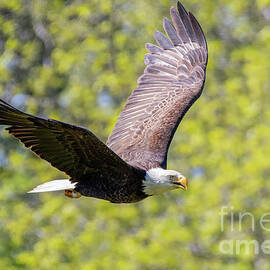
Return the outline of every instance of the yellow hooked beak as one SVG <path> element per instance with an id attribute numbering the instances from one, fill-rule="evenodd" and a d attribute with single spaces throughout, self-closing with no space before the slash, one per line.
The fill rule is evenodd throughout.
<path id="1" fill-rule="evenodd" d="M 177 181 L 175 181 L 172 183 L 178 186 L 178 188 L 179 188 L 183 190 L 187 190 L 188 186 L 188 182 L 186 178 L 187 177 L 181 176 L 179 176 Z"/>

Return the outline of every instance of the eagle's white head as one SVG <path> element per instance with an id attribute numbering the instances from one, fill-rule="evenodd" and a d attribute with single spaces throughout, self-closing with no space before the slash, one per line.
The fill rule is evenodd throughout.
<path id="1" fill-rule="evenodd" d="M 146 173 L 145 180 L 144 178 L 143 183 L 144 188 L 143 190 L 145 194 L 149 195 L 153 195 L 162 193 L 171 190 L 178 188 L 185 190 L 187 189 L 188 185 L 187 179 L 180 173 L 176 171 L 172 170 L 167 170 L 160 168 L 153 168 L 149 170 Z"/>

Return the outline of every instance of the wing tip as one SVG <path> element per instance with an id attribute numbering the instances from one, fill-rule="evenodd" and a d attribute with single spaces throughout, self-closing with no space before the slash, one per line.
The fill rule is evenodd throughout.
<path id="1" fill-rule="evenodd" d="M 208 48 L 206 39 L 203 31 L 201 26 L 194 15 L 190 12 L 188 14 L 193 28 L 197 39 L 199 44 L 208 52 Z"/>
<path id="2" fill-rule="evenodd" d="M 185 13 L 183 14 L 188 15 L 187 11 L 186 10 L 183 5 L 182 5 L 180 1 L 177 1 L 177 8 L 180 15 L 182 14 L 180 13 Z"/>
<path id="3" fill-rule="evenodd" d="M 18 110 L 17 109 L 8 103 L 6 102 L 2 99 L 0 99 L 0 109 L 14 110 Z"/>
<path id="4" fill-rule="evenodd" d="M 171 17 L 175 16 L 179 16 L 177 11 L 174 6 L 171 6 L 170 11 L 170 15 Z"/>
<path id="5" fill-rule="evenodd" d="M 167 35 L 164 35 L 164 33 L 157 30 L 153 32 L 158 46 L 147 43 L 146 48 L 150 53 L 159 54 L 163 54 L 164 50 L 169 50 L 174 48 L 179 45 L 183 45 L 185 47 L 187 43 L 194 48 L 199 48 L 204 51 L 207 60 L 208 59 L 208 48 L 206 39 L 202 29 L 199 23 L 193 14 L 185 9 L 179 0 L 177 3 L 177 7 L 171 6 L 170 9 L 172 23 L 168 18 L 164 17 L 163 20 L 163 26 L 164 30 Z M 206 59 L 206 65 L 207 61 Z"/>
<path id="6" fill-rule="evenodd" d="M 177 0 L 177 9 L 173 6 L 170 7 L 170 15 L 173 23 L 173 25 L 167 17 L 163 18 L 163 27 L 169 39 L 160 31 L 154 31 L 154 36 L 158 44 L 164 49 L 169 49 L 182 43 L 189 43 L 196 42 L 200 46 L 201 46 L 207 51 L 208 51 L 206 39 L 204 35 L 203 31 L 200 25 L 193 14 L 185 9 L 181 2 Z M 174 33 L 175 29 L 177 31 Z"/>

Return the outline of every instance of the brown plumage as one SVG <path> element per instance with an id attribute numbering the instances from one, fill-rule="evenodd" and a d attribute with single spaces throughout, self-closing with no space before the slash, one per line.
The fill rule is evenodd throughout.
<path id="1" fill-rule="evenodd" d="M 185 11 L 182 5 L 178 1 L 178 6 L 179 14 L 172 6 L 171 14 L 173 26 L 166 17 L 162 23 L 170 40 L 165 37 L 161 32 L 155 31 L 155 38 L 161 47 L 151 44 L 146 44 L 146 48 L 150 53 L 145 55 L 145 64 L 147 65 L 142 76 L 138 80 L 138 86 L 129 98 L 123 111 L 121 112 L 117 123 L 106 144 L 117 154 L 130 164 L 147 170 L 153 167 L 161 166 L 166 169 L 167 154 L 170 143 L 178 125 L 186 112 L 201 94 L 203 87 L 205 75 L 205 70 L 207 62 L 207 45 L 202 31 L 198 23 L 192 14 Z"/>
<path id="2" fill-rule="evenodd" d="M 20 111 L 0 99 L 0 124 L 10 126 L 6 129 L 40 157 L 71 177 L 70 182 L 62 186 L 52 189 L 47 185 L 45 189 L 37 188 L 37 192 L 65 189 L 69 187 L 83 195 L 107 200 L 118 203 L 125 202 L 135 202 L 145 198 L 149 195 L 144 191 L 144 183 L 148 171 L 154 168 L 166 168 L 168 148 L 175 132 L 182 118 L 190 107 L 200 95 L 202 91 L 205 77 L 205 70 L 207 62 L 207 47 L 204 35 L 198 23 L 192 14 L 186 12 L 182 5 L 178 1 L 178 12 L 172 7 L 171 11 L 172 25 L 166 17 L 162 23 L 169 38 L 157 30 L 154 35 L 159 45 L 145 44 L 149 53 L 145 55 L 145 62 L 147 66 L 138 81 L 138 86 L 133 92 L 120 115 L 117 123 L 107 142 L 107 146 L 87 129 L 54 120 L 37 117 Z"/>

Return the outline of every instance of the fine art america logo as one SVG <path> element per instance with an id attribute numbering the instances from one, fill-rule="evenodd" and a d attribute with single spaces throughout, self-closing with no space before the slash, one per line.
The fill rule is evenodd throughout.
<path id="1" fill-rule="evenodd" d="M 231 255 L 238 255 L 241 253 L 249 254 L 250 253 L 257 254 L 262 253 L 270 256 L 270 240 L 259 241 L 256 239 L 251 239 L 249 234 L 248 238 L 245 238 L 245 232 L 250 232 L 252 233 L 258 230 L 266 232 L 270 232 L 270 212 L 264 213 L 255 223 L 255 218 L 253 214 L 249 212 L 240 212 L 234 213 L 234 206 L 222 206 L 219 213 L 220 217 L 220 224 L 221 232 L 227 231 L 226 232 L 228 238 L 220 241 L 219 246 L 219 251 L 224 254 Z"/>

